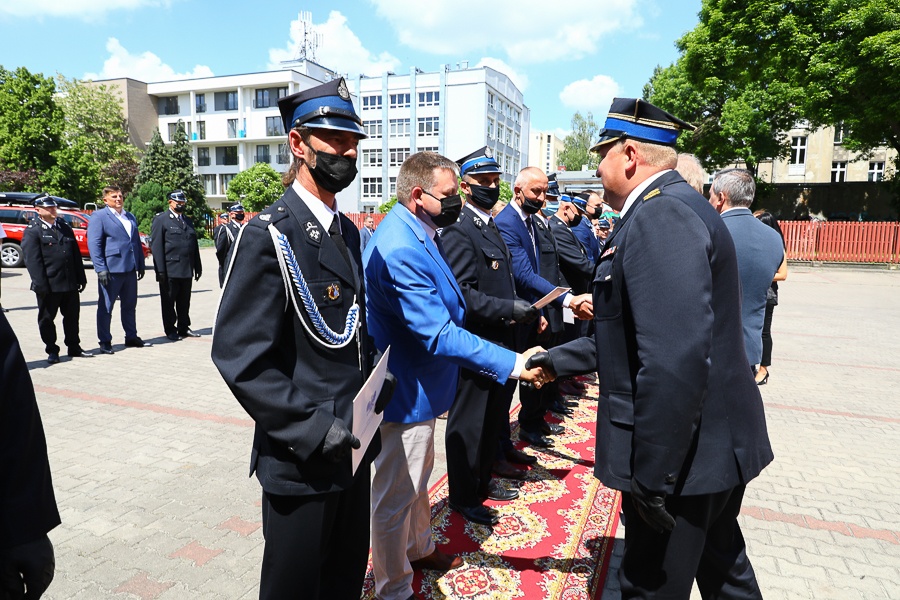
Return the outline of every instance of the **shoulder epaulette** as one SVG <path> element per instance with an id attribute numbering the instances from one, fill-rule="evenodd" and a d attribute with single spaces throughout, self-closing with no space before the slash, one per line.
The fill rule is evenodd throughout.
<path id="1" fill-rule="evenodd" d="M 644 196 L 642 200 L 646 201 L 655 197 L 661 194 L 661 192 L 659 188 L 658 188 L 651 191 Z"/>

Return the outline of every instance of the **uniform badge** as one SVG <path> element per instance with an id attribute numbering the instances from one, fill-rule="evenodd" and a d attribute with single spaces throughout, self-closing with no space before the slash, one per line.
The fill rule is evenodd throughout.
<path id="1" fill-rule="evenodd" d="M 606 257 L 615 253 L 617 248 L 617 246 L 612 246 L 602 253 L 601 258 L 602 259 Z"/>
<path id="2" fill-rule="evenodd" d="M 170 211 L 168 215 L 170 219 L 174 219 L 175 218 L 173 214 Z"/>
<path id="3" fill-rule="evenodd" d="M 484 155 L 487 158 L 493 158 L 493 153 L 491 149 L 492 148 L 487 147 L 489 148 L 485 148 Z"/>
<path id="4" fill-rule="evenodd" d="M 499 268 L 499 261 L 495 260 L 493 260 L 491 264 L 491 269 L 494 270 L 498 270 Z"/>
<path id="5" fill-rule="evenodd" d="M 305 225 L 307 235 L 316 242 L 320 241 L 321 233 L 318 226 L 311 221 L 307 221 Z"/>
<path id="6" fill-rule="evenodd" d="M 344 79 L 342 77 L 338 86 L 337 91 L 338 94 L 343 100 L 348 101 L 350 98 L 350 94 Z"/>
<path id="7" fill-rule="evenodd" d="M 473 220 L 476 226 L 480 228 L 483 226 L 483 223 L 481 219 L 476 216 L 477 217 L 473 217 Z"/>
<path id="8" fill-rule="evenodd" d="M 661 194 L 661 191 L 657 188 L 650 192 L 646 195 L 643 198 L 644 201 L 648 200 L 656 196 Z"/>
<path id="9" fill-rule="evenodd" d="M 333 301 L 339 299 L 341 295 L 341 288 L 336 282 L 327 286 L 326 290 L 326 294 L 328 299 Z"/>
<path id="10" fill-rule="evenodd" d="M 267 222 L 271 220 L 271 216 L 270 214 L 264 213 L 265 214 L 261 214 L 257 217 L 262 221 Z"/>

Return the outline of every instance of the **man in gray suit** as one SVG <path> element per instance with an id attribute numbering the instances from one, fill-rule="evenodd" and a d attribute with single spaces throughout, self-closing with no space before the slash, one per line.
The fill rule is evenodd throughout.
<path id="1" fill-rule="evenodd" d="M 741 282 L 742 308 L 741 312 L 745 349 L 750 364 L 755 371 L 762 358 L 762 334 L 767 292 L 779 267 L 784 259 L 784 247 L 781 239 L 774 229 L 765 225 L 753 216 L 749 208 L 755 196 L 755 183 L 752 173 L 743 169 L 727 169 L 716 174 L 710 189 L 710 203 L 721 215 L 733 239 L 736 251 Z"/>

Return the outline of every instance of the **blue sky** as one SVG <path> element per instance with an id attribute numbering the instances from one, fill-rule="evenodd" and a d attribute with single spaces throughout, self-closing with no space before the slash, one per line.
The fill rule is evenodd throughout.
<path id="1" fill-rule="evenodd" d="M 443 0 L 341 0 L 311 3 L 270 0 L 258 2 L 179 0 L 0 0 L 0 31 L 4 31 L 0 63 L 8 70 L 22 65 L 34 72 L 99 79 L 126 76 L 145 81 L 161 81 L 194 76 L 226 75 L 267 70 L 296 53 L 300 11 L 307 11 L 321 38 L 316 61 L 345 74 L 379 74 L 383 71 L 408 72 L 411 66 L 434 72 L 443 64 L 467 61 L 471 67 L 484 63 L 508 74 L 524 92 L 526 104 L 532 109 L 532 128 L 565 133 L 575 110 L 590 111 L 601 121 L 613 96 L 639 96 L 657 64 L 668 65 L 678 57 L 673 42 L 696 25 L 702 0 L 497 0 L 473 3 Z"/>

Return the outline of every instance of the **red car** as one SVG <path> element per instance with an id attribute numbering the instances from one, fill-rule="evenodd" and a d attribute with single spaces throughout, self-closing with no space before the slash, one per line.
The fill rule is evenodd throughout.
<path id="1" fill-rule="evenodd" d="M 2 247 L 0 247 L 0 258 L 4 267 L 19 267 L 24 266 L 24 255 L 21 249 L 21 241 L 23 232 L 32 218 L 36 218 L 37 213 L 33 206 L 23 203 L 25 196 L 37 196 L 37 194 L 22 194 L 0 193 L 0 220 L 7 237 L 2 239 Z M 58 217 L 63 219 L 72 227 L 83 259 L 89 260 L 90 256 L 87 243 L 87 230 L 90 214 L 86 213 L 79 209 L 77 204 L 67 199 L 54 197 L 58 205 Z M 150 250 L 146 235 L 140 233 L 141 243 L 145 258 L 149 256 Z"/>

